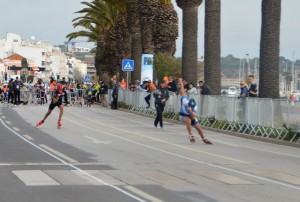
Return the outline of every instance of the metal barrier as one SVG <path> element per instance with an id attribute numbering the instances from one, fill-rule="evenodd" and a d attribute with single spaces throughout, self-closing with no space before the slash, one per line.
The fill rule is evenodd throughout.
<path id="1" fill-rule="evenodd" d="M 300 143 L 300 105 L 291 103 L 287 100 L 278 100 L 254 98 L 239 98 L 220 96 L 199 96 L 194 99 L 197 99 L 198 113 L 200 123 L 203 125 L 244 133 L 265 137 L 274 138 L 282 140 L 287 139 L 290 141 Z M 133 92 L 126 90 L 119 90 L 119 102 L 123 102 L 127 105 L 129 110 L 140 112 L 145 114 L 156 115 L 153 95 L 151 95 L 150 108 L 148 108 L 144 98 L 149 94 L 145 92 Z M 165 114 L 169 113 L 168 118 L 177 119 L 181 104 L 181 98 L 182 97 L 170 92 L 170 97 L 165 106 Z M 111 99 L 111 91 L 109 91 L 109 99 Z"/>

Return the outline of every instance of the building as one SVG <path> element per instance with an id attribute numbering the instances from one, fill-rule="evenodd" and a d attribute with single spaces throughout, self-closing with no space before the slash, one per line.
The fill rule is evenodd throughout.
<path id="1" fill-rule="evenodd" d="M 96 75 L 95 60 L 95 56 L 93 55 L 85 55 L 85 61 L 87 65 L 87 73 L 86 75 L 90 76 L 94 76 Z"/>
<path id="2" fill-rule="evenodd" d="M 43 80 L 48 81 L 50 76 L 54 76 L 56 77 L 63 76 L 67 77 L 69 73 L 67 63 L 67 59 L 65 55 L 61 53 L 60 48 L 54 47 L 51 43 L 34 39 L 34 37 L 28 40 L 22 39 L 20 35 L 12 33 L 7 33 L 5 38 L 0 40 L 0 57 L 2 60 L 3 66 L 12 67 L 12 62 L 9 58 L 16 54 L 23 58 L 26 58 L 29 68 L 38 67 L 38 71 L 33 75 L 38 78 L 42 78 Z M 2 68 L 0 64 L 0 69 L 1 73 L 3 72 Z M 3 59 L 7 59 L 5 63 Z M 12 74 L 12 71 L 7 73 Z M 19 65 L 14 65 L 17 67 Z M 18 73 L 17 71 L 13 73 Z"/>

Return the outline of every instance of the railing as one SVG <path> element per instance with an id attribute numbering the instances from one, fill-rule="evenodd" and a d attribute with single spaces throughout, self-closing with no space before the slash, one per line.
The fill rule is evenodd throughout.
<path id="1" fill-rule="evenodd" d="M 300 142 L 300 103 L 292 103 L 287 100 L 264 99 L 258 98 L 239 98 L 220 96 L 198 96 L 193 98 L 196 99 L 198 107 L 198 114 L 200 122 L 202 125 L 211 127 L 264 137 L 273 138 L 280 140 L 286 140 L 298 143 Z M 151 115 L 156 115 L 153 96 L 150 101 L 150 108 L 146 108 L 147 105 L 144 99 L 148 94 L 147 92 L 133 92 L 126 90 L 120 90 L 118 101 L 124 103 L 129 110 L 135 111 Z M 169 118 L 174 119 L 178 119 L 178 115 L 181 105 L 181 97 L 171 92 L 169 99 L 166 104 L 165 111 L 165 115 Z M 111 96 L 109 96 L 109 101 L 111 101 Z"/>

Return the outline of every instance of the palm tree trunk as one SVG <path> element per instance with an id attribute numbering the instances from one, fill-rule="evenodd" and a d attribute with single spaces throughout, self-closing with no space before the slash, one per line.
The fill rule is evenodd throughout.
<path id="1" fill-rule="evenodd" d="M 187 80 L 189 82 L 193 82 L 195 86 L 197 82 L 197 65 L 198 51 L 197 53 L 198 47 L 197 41 L 198 33 L 198 7 L 191 7 L 193 8 L 189 8 L 183 9 L 183 36 L 182 57 L 182 70 L 183 78 Z"/>
<path id="2" fill-rule="evenodd" d="M 183 36 L 182 59 L 182 72 L 183 78 L 190 82 L 192 82 L 196 85 L 198 72 L 197 71 L 197 57 L 198 59 L 197 53 L 198 39 L 197 41 L 198 33 L 198 8 L 201 4 L 203 0 L 176 0 L 177 4 L 183 11 Z"/>
<path id="3" fill-rule="evenodd" d="M 259 97 L 264 98 L 271 98 L 275 99 L 280 97 L 279 92 L 279 67 L 280 33 L 280 29 L 281 7 L 281 0 L 262 0 L 262 24 L 261 31 L 260 52 L 260 56 L 259 89 Z"/>
<path id="4" fill-rule="evenodd" d="M 220 35 L 221 23 L 220 25 L 221 17 L 221 4 L 220 0 L 206 0 L 205 3 L 205 48 L 204 73 L 205 83 L 210 87 L 212 95 L 220 95 L 221 91 L 221 54 Z"/>
<path id="5" fill-rule="evenodd" d="M 138 16 L 138 0 L 127 0 L 126 4 L 127 10 L 127 24 L 131 26 L 128 26 L 131 36 L 131 57 L 134 61 L 134 70 L 131 74 L 131 79 L 132 81 L 136 80 L 140 80 L 141 74 L 141 60 L 142 50 L 141 33 L 141 29 Z"/>

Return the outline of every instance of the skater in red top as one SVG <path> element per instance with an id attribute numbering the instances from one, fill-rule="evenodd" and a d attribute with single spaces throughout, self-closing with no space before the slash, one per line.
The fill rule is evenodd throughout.
<path id="1" fill-rule="evenodd" d="M 48 111 L 42 120 L 37 123 L 35 127 L 37 127 L 43 124 L 47 118 L 51 113 L 56 106 L 58 107 L 60 111 L 59 116 L 58 123 L 57 123 L 59 128 L 60 127 L 62 126 L 61 118 L 62 119 L 64 107 L 62 103 L 62 100 L 64 96 L 63 88 L 62 84 L 58 84 L 56 89 L 53 93 L 52 101 L 51 102 L 49 106 L 49 110 Z"/>

